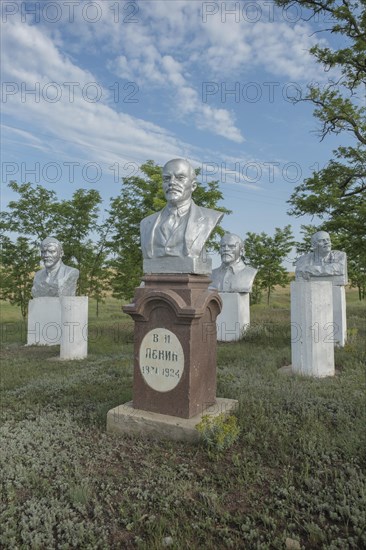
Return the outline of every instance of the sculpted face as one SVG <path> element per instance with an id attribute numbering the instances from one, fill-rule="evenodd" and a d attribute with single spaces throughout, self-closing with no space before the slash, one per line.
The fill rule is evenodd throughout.
<path id="1" fill-rule="evenodd" d="M 196 189 L 197 185 L 195 178 L 195 172 L 189 163 L 183 159 L 175 159 L 168 162 L 163 168 L 163 190 L 168 203 L 175 205 L 178 205 L 190 199 L 193 192 Z"/>
<path id="2" fill-rule="evenodd" d="M 221 258 L 223 264 L 228 265 L 238 260 L 243 253 L 243 243 L 241 239 L 236 235 L 228 233 L 223 236 L 221 240 L 220 246 L 220 250 Z"/>
<path id="3" fill-rule="evenodd" d="M 317 252 L 322 255 L 324 255 L 328 254 L 331 250 L 331 242 L 330 237 L 328 233 L 323 231 L 318 231 L 320 232 L 315 233 L 312 238 L 312 242 L 313 250 Z"/>
<path id="4" fill-rule="evenodd" d="M 51 269 L 58 263 L 62 256 L 62 249 L 57 243 L 53 242 L 47 242 L 41 245 L 41 257 L 45 265 L 46 269 Z"/>

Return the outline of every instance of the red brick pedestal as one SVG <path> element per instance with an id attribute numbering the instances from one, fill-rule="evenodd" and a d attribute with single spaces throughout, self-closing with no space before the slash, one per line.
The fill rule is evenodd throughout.
<path id="1" fill-rule="evenodd" d="M 217 291 L 207 290 L 211 279 L 203 275 L 177 274 L 156 274 L 143 276 L 144 286 L 136 289 L 133 302 L 122 309 L 135 320 L 133 408 L 187 419 L 200 414 L 216 403 L 216 318 L 221 310 L 221 300 Z"/>

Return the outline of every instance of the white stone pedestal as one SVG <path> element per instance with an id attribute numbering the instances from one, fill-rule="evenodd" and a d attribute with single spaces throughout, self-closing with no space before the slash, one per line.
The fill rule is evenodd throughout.
<path id="1" fill-rule="evenodd" d="M 242 336 L 245 329 L 249 326 L 250 320 L 249 293 L 225 292 L 220 292 L 219 294 L 223 304 L 222 311 L 218 316 L 216 321 L 217 327 L 217 340 L 224 342 L 239 340 Z"/>
<path id="2" fill-rule="evenodd" d="M 294 373 L 315 377 L 334 376 L 334 334 L 333 311 L 333 288 L 331 282 L 317 282 L 297 281 L 291 283 L 291 337 L 292 369 Z"/>
<path id="3" fill-rule="evenodd" d="M 333 310 L 334 332 L 334 336 L 335 344 L 339 346 L 344 347 L 347 337 L 346 305 L 345 286 L 333 286 Z"/>
<path id="4" fill-rule="evenodd" d="M 60 299 L 57 297 L 40 297 L 29 300 L 28 319 L 27 345 L 59 345 L 61 340 L 62 331 L 61 316 L 61 310 Z"/>
<path id="5" fill-rule="evenodd" d="M 87 351 L 88 337 L 87 333 L 88 327 L 88 297 L 84 296 L 79 297 L 73 296 L 63 296 L 60 298 L 61 304 L 62 333 L 60 344 L 60 360 L 82 359 L 87 357 Z"/>

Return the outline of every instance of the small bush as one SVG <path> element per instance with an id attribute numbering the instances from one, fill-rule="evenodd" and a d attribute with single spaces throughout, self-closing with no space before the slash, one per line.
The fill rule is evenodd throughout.
<path id="1" fill-rule="evenodd" d="M 215 457 L 219 455 L 224 451 L 232 446 L 238 438 L 240 432 L 240 428 L 236 417 L 232 415 L 228 416 L 223 413 L 216 417 L 213 417 L 209 415 L 204 415 L 200 423 L 196 424 L 196 428 L 202 436 L 202 440 L 208 451 L 209 457 Z"/>

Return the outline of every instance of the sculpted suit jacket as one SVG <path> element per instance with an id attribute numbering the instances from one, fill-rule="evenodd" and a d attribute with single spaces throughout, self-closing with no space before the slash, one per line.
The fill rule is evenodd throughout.
<path id="1" fill-rule="evenodd" d="M 214 228 L 223 217 L 223 213 L 215 210 L 197 206 L 192 200 L 188 216 L 187 225 L 185 230 L 183 248 L 183 255 L 191 257 L 199 257 L 209 236 Z M 161 220 L 163 210 L 147 217 L 142 220 L 140 226 L 141 246 L 144 259 L 149 258 L 164 257 L 160 253 L 157 256 L 156 251 L 159 245 L 160 250 L 165 243 L 158 242 L 161 237 L 160 231 L 157 231 Z M 169 254 L 167 251 L 166 256 L 177 256 L 180 254 L 173 251 Z"/>
<path id="2" fill-rule="evenodd" d="M 61 262 L 61 264 L 57 272 L 53 274 L 48 279 L 46 269 L 42 269 L 36 272 L 33 283 L 32 292 L 33 298 L 43 297 L 47 296 L 51 297 L 66 296 L 75 296 L 77 282 L 79 275 L 79 271 L 75 268 L 67 266 Z"/>
<path id="3" fill-rule="evenodd" d="M 315 256 L 313 252 L 301 256 L 296 262 L 296 268 L 295 272 L 296 280 L 300 280 L 309 278 L 311 279 L 328 280 L 332 280 L 335 285 L 346 285 L 348 281 L 347 278 L 347 257 L 345 252 L 335 250 L 330 252 L 329 258 L 323 264 L 317 264 L 315 260 Z"/>
<path id="4" fill-rule="evenodd" d="M 229 292 L 246 293 L 251 292 L 254 280 L 258 270 L 246 264 L 241 260 L 239 260 L 226 267 L 223 263 L 219 268 L 214 269 L 212 272 L 212 282 L 211 286 L 222 292 Z"/>

